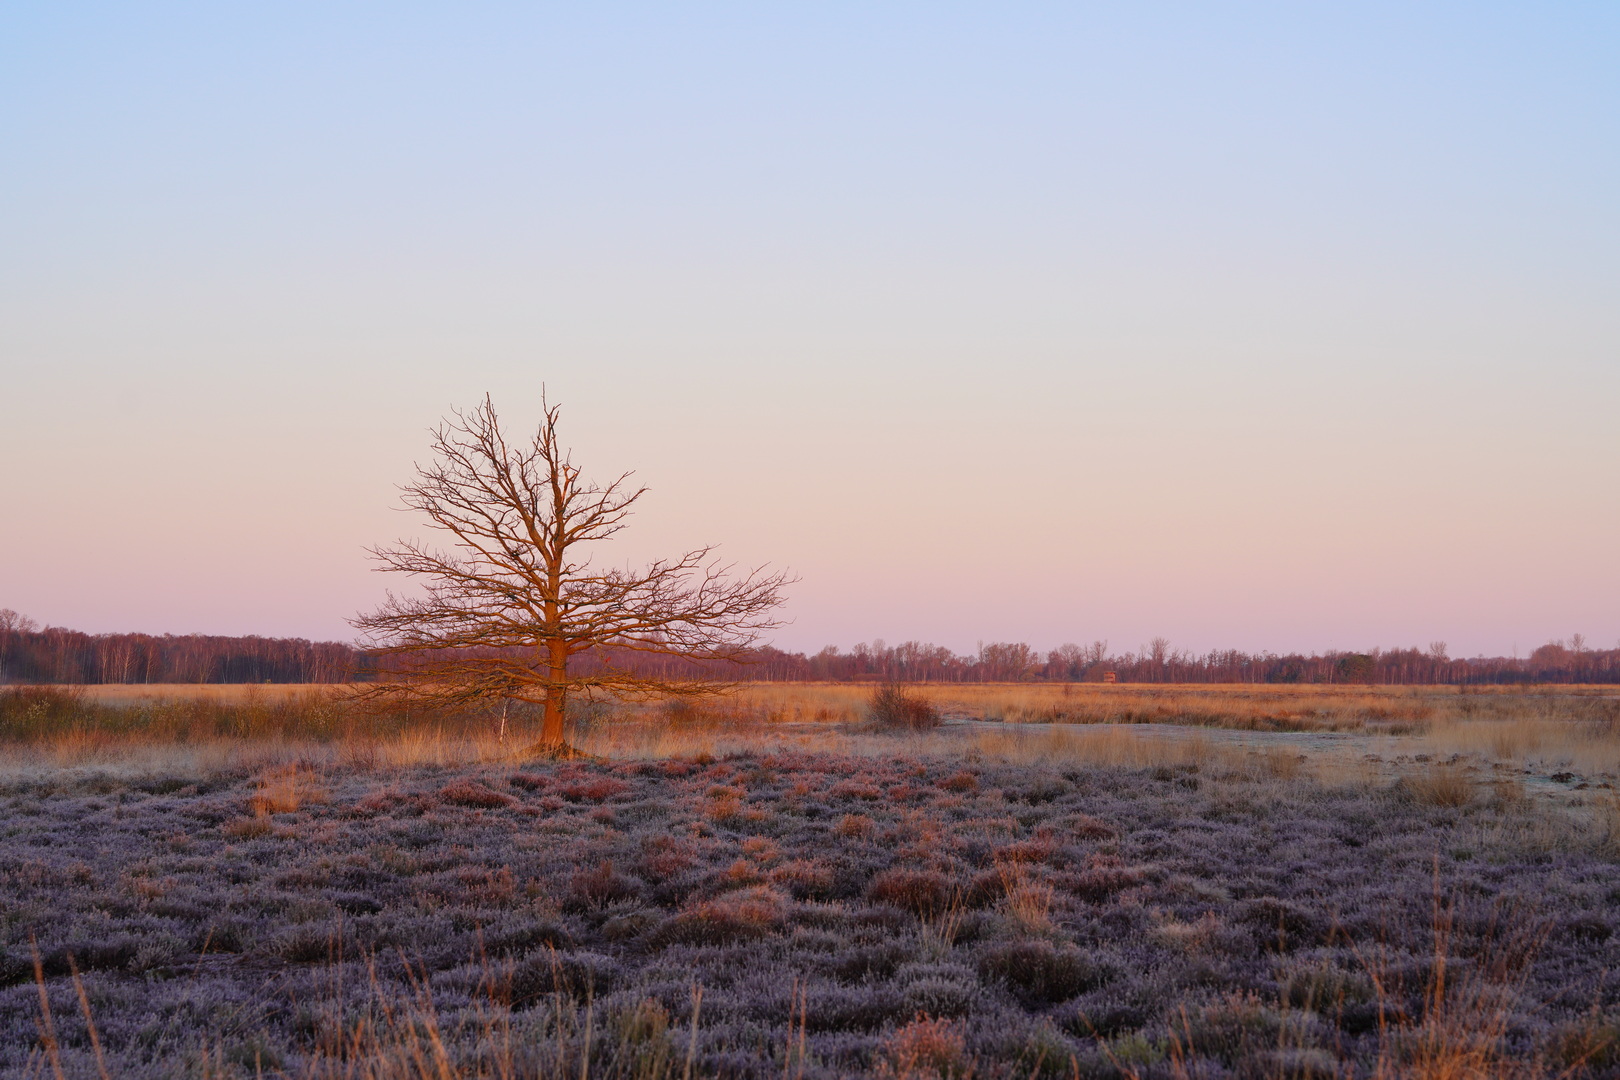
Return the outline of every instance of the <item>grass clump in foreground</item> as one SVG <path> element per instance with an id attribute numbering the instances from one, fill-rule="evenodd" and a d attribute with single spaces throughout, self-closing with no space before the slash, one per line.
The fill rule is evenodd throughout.
<path id="1" fill-rule="evenodd" d="M 1037 738 L 949 739 L 946 732 L 833 740 L 831 747 L 713 738 L 678 755 L 567 762 L 519 762 L 475 749 L 461 755 L 309 746 L 272 759 L 180 757 L 12 770 L 0 786 L 0 1073 L 73 1076 L 536 1077 L 1611 1076 L 1620 1075 L 1616 850 L 1602 822 L 1484 796 L 1455 798 L 1452 773 L 1418 785 L 1381 780 L 1328 783 L 1293 759 L 1052 728 Z"/>

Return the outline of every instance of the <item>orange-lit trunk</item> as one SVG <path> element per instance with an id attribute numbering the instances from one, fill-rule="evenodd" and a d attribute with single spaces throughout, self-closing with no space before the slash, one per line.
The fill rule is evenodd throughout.
<path id="1" fill-rule="evenodd" d="M 546 689 L 541 737 L 541 743 L 548 746 L 561 746 L 564 741 L 564 723 L 566 699 L 566 670 L 567 656 L 565 646 L 559 642 L 551 642 L 549 650 L 548 665 L 550 681 Z"/>

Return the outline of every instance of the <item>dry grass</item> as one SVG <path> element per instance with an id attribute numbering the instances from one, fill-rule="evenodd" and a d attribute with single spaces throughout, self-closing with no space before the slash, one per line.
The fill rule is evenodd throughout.
<path id="1" fill-rule="evenodd" d="M 181 700 L 202 701 L 232 705 L 267 703 L 304 698 L 311 694 L 325 695 L 350 693 L 349 686 L 329 684 L 266 683 L 260 684 L 209 684 L 154 683 L 150 684 L 96 684 L 74 687 L 88 702 L 125 707 Z"/>
<path id="2" fill-rule="evenodd" d="M 1447 720 L 1609 720 L 1620 724 L 1620 691 L 1613 687 L 1483 688 L 1444 686 L 1390 687 L 1331 685 L 1018 683 L 1014 684 L 913 684 L 906 690 L 929 701 L 948 718 L 1024 723 L 1114 724 L 1157 723 L 1201 725 L 1245 730 L 1338 731 L 1414 734 Z M 729 710 L 766 722 L 853 721 L 861 717 L 872 688 L 862 684 L 775 683 L 745 685 L 730 699 Z"/>
<path id="3" fill-rule="evenodd" d="M 303 805 L 325 803 L 328 799 L 328 794 L 315 771 L 302 762 L 268 769 L 258 779 L 256 791 L 249 804 L 254 813 L 259 816 L 297 812 Z"/>
<path id="4" fill-rule="evenodd" d="M 1101 764 L 1242 777 L 1282 785 L 1310 779 L 1330 786 L 1370 789 L 1400 782 L 1407 795 L 1432 806 L 1459 807 L 1478 800 L 1514 813 L 1551 803 L 1571 811 L 1590 829 L 1620 831 L 1611 809 L 1620 772 L 1620 692 L 1611 687 L 1502 688 L 1027 684 L 919 685 L 904 691 L 947 718 L 941 729 L 891 734 L 868 730 L 872 686 L 859 684 L 752 684 L 722 699 L 673 707 L 605 702 L 580 710 L 574 742 L 604 758 L 648 760 L 752 752 L 768 747 L 883 757 L 904 739 L 909 753 L 974 755 L 987 760 L 1053 765 Z M 503 745 L 487 716 L 361 710 L 344 687 L 203 685 L 16 689 L 0 691 L 0 773 L 89 769 L 115 774 L 248 772 L 282 769 L 445 767 L 507 760 L 527 742 L 521 716 L 514 739 Z"/>
<path id="5" fill-rule="evenodd" d="M 1434 766 L 1423 770 L 1414 772 L 1402 779 L 1403 786 L 1419 801 L 1432 806 L 1453 808 L 1468 805 L 1477 796 L 1476 784 L 1460 770 L 1451 766 Z"/>

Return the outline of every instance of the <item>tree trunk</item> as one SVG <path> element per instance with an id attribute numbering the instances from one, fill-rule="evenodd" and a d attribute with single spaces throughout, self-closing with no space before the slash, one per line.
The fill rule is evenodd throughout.
<path id="1" fill-rule="evenodd" d="M 541 745 L 558 749 L 564 745 L 564 724 L 566 693 L 566 670 L 567 658 L 566 651 L 558 645 L 553 645 L 550 651 L 549 666 L 550 682 L 546 689 L 541 737 Z"/>
<path id="2" fill-rule="evenodd" d="M 540 742 L 545 747 L 561 747 L 564 740 L 564 689 L 558 686 L 547 687 Z"/>

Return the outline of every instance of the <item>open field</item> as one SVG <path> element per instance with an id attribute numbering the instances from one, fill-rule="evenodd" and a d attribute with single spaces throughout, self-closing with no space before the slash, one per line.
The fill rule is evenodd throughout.
<path id="1" fill-rule="evenodd" d="M 955 722 L 914 735 L 871 730 L 862 686 L 756 686 L 712 708 L 580 709 L 575 739 L 602 760 L 558 764 L 522 760 L 522 730 L 502 744 L 486 717 L 364 716 L 323 690 L 219 687 L 143 701 L 124 688 L 95 688 L 77 698 L 13 694 L 0 710 L 0 1072 L 68 1076 L 791 1076 L 1620 1076 L 1620 816 L 1613 787 L 1620 745 L 1611 689 L 1480 695 L 1422 688 L 941 687 L 925 690 Z"/>
<path id="2" fill-rule="evenodd" d="M 1532 784 L 1569 773 L 1571 785 L 1613 783 L 1620 775 L 1620 686 L 1499 688 L 1224 685 L 955 684 L 917 686 L 910 691 L 931 701 L 948 721 L 1045 729 L 1042 725 L 1083 728 L 1075 737 L 1100 745 L 1115 737 L 1100 732 L 1119 724 L 1141 729 L 1139 736 L 1197 737 L 1269 751 L 1286 747 L 1338 770 L 1448 760 L 1458 767 L 1520 776 Z M 481 749 L 495 730 L 491 717 L 402 712 L 368 713 L 346 703 L 351 689 L 337 685 L 206 685 L 47 687 L 37 702 L 0 696 L 0 740 L 13 744 L 12 761 L 45 757 L 57 764 L 137 753 L 280 754 L 313 742 L 339 754 L 356 747 L 394 759 L 457 760 L 510 748 Z M 575 711 L 576 739 L 612 755 L 689 752 L 693 735 L 706 732 L 713 747 L 740 735 L 749 746 L 763 733 L 801 745 L 826 748 L 862 726 L 872 687 L 855 684 L 754 684 L 692 710 L 643 704 L 585 704 Z M 513 743 L 532 735 L 521 716 L 514 716 Z"/>

